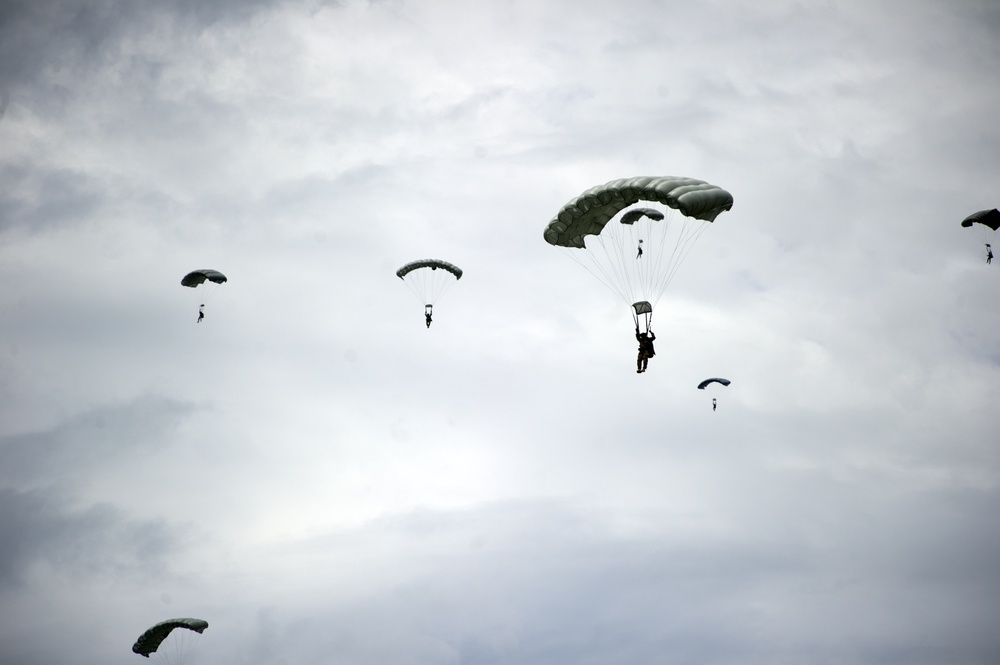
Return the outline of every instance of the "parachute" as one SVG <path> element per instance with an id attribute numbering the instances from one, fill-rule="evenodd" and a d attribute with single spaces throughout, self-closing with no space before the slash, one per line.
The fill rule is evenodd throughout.
<path id="1" fill-rule="evenodd" d="M 707 386 L 717 383 L 725 387 L 729 386 L 731 382 L 727 379 L 723 378 L 709 378 L 702 381 L 697 387 L 700 390 L 705 390 Z M 717 409 L 717 400 L 714 396 L 712 399 L 712 409 L 714 413 Z"/>
<path id="2" fill-rule="evenodd" d="M 194 288 L 204 283 L 206 280 L 217 284 L 221 284 L 227 282 L 227 277 L 219 271 L 208 269 L 202 269 L 193 271 L 184 276 L 180 283 L 184 286 Z"/>
<path id="3" fill-rule="evenodd" d="M 727 379 L 723 378 L 710 378 L 701 382 L 697 387 L 698 389 L 703 390 L 709 385 L 714 382 L 720 384 L 724 386 L 729 386 L 731 382 Z"/>
<path id="4" fill-rule="evenodd" d="M 970 215 L 961 222 L 961 226 L 968 228 L 977 223 L 985 226 L 995 231 L 1000 227 L 1000 212 L 996 209 L 990 209 L 977 212 Z"/>
<path id="5" fill-rule="evenodd" d="M 425 307 L 425 319 L 427 327 L 430 327 L 434 304 L 448 288 L 462 277 L 463 271 L 458 267 L 445 261 L 434 259 L 424 259 L 407 263 L 396 271 L 396 275 L 402 279 Z"/>
<path id="6" fill-rule="evenodd" d="M 623 224 L 631 225 L 645 216 L 655 221 L 661 221 L 665 218 L 662 212 L 649 208 L 635 208 L 624 213 L 620 221 Z"/>
<path id="7" fill-rule="evenodd" d="M 204 317 L 204 308 L 206 304 L 211 298 L 220 285 L 228 281 L 226 276 L 222 273 L 216 270 L 210 269 L 203 269 L 190 272 L 182 278 L 180 285 L 194 289 L 207 281 L 213 283 L 215 286 L 211 288 L 207 294 L 201 294 L 200 301 L 201 300 L 197 322 L 201 322 Z"/>
<path id="8" fill-rule="evenodd" d="M 979 229 L 980 240 L 985 244 L 986 250 L 986 263 L 991 264 L 993 257 L 990 241 L 992 237 L 991 230 L 996 231 L 1000 226 L 1000 212 L 996 209 L 989 209 L 980 211 L 972 214 L 962 221 L 961 226 L 967 228 L 975 226 Z"/>
<path id="9" fill-rule="evenodd" d="M 719 214 L 732 208 L 733 198 L 729 192 L 703 181 L 684 177 L 663 176 L 618 179 L 590 189 L 564 205 L 545 228 L 544 237 L 549 244 L 566 248 L 571 256 L 632 307 L 636 326 L 643 320 L 648 331 L 654 307 L 698 237 Z M 667 214 L 651 207 L 629 208 L 641 201 L 663 205 Z M 672 210 L 680 212 L 680 217 L 675 220 Z M 611 221 L 625 210 L 616 222 Z"/>
<path id="10" fill-rule="evenodd" d="M 145 631 L 137 640 L 132 648 L 133 652 L 148 658 L 151 653 L 155 652 L 174 629 L 185 629 L 200 634 L 208 627 L 208 623 L 204 620 L 192 618 L 178 618 L 164 621 L 156 624 Z"/>

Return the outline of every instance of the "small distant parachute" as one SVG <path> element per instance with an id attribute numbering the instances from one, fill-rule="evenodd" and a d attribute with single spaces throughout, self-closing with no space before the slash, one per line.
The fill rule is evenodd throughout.
<path id="1" fill-rule="evenodd" d="M 429 268 L 432 272 L 441 269 L 453 274 L 456 280 L 461 278 L 463 271 L 455 265 L 441 260 L 431 259 L 419 260 L 408 263 L 397 270 L 396 275 L 402 279 L 411 272 L 423 268 Z"/>
<path id="2" fill-rule="evenodd" d="M 648 208 L 636 208 L 628 211 L 621 216 L 620 223 L 630 225 L 638 221 L 644 216 L 654 221 L 662 221 L 664 218 L 664 214 L 654 209 Z"/>
<path id="3" fill-rule="evenodd" d="M 971 227 L 975 224 L 981 224 L 995 231 L 1000 227 L 1000 212 L 996 209 L 990 209 L 977 212 L 970 215 L 962 221 L 961 226 L 966 228 Z"/>
<path id="4" fill-rule="evenodd" d="M 970 215 L 962 221 L 961 226 L 967 228 L 976 226 L 979 230 L 979 235 L 986 248 L 986 263 L 991 264 L 993 257 L 990 241 L 992 238 L 991 230 L 995 232 L 1000 226 L 1000 212 L 996 209 L 989 209 L 977 212 Z"/>
<path id="5" fill-rule="evenodd" d="M 643 317 L 648 331 L 654 307 L 698 237 L 719 214 L 732 208 L 734 199 L 729 192 L 704 181 L 685 177 L 662 176 L 656 177 L 644 176 L 614 180 L 587 190 L 564 205 L 549 222 L 543 234 L 547 243 L 567 249 L 567 253 L 633 308 L 633 317 L 638 328 Z M 632 207 L 640 202 L 663 205 L 663 210 L 650 207 Z M 681 214 L 675 218 L 674 209 Z"/>
<path id="6" fill-rule="evenodd" d="M 403 280 L 425 307 L 425 320 L 429 329 L 434 305 L 447 289 L 464 275 L 462 269 L 448 262 L 436 259 L 424 259 L 407 263 L 396 271 L 396 275 Z"/>
<path id="7" fill-rule="evenodd" d="M 218 271 L 210 269 L 203 269 L 193 271 L 184 276 L 180 283 L 184 286 L 194 288 L 202 284 L 207 281 L 217 284 L 221 284 L 227 282 L 227 277 L 222 273 Z"/>
<path id="8" fill-rule="evenodd" d="M 207 621 L 194 618 L 178 618 L 164 621 L 156 624 L 145 631 L 137 640 L 132 648 L 133 652 L 148 658 L 150 654 L 157 651 L 163 641 L 176 629 L 185 629 L 200 634 L 208 627 Z"/>
<path id="9" fill-rule="evenodd" d="M 718 383 L 724 386 L 729 386 L 731 382 L 727 379 L 723 378 L 709 378 L 701 382 L 697 387 L 698 389 L 703 390 L 709 385 L 713 383 Z"/>

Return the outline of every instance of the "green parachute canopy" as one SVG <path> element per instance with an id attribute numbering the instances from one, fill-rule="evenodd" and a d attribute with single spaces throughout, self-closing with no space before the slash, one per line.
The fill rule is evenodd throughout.
<path id="1" fill-rule="evenodd" d="M 178 618 L 164 621 L 156 624 L 145 631 L 137 640 L 132 648 L 133 652 L 148 658 L 151 653 L 155 652 L 162 643 L 174 629 L 184 629 L 193 631 L 200 634 L 208 627 L 207 621 L 194 618 Z"/>
<path id="2" fill-rule="evenodd" d="M 433 271 L 441 269 L 454 275 L 456 280 L 461 278 L 463 273 L 461 269 L 454 265 L 445 261 L 434 259 L 425 259 L 411 262 L 404 265 L 396 271 L 396 275 L 402 279 L 415 270 L 427 268 Z"/>
<path id="3" fill-rule="evenodd" d="M 659 177 L 637 177 L 614 180 L 586 191 L 563 206 L 546 227 L 544 237 L 550 244 L 568 247 L 585 248 L 585 236 L 600 234 L 608 222 L 621 211 L 641 201 L 655 202 L 677 210 L 687 217 L 712 222 L 722 212 L 732 209 L 733 197 L 729 192 L 703 181 L 684 177 L 663 176 Z"/>
<path id="4" fill-rule="evenodd" d="M 193 271 L 184 276 L 180 283 L 184 286 L 194 288 L 201 284 L 203 284 L 206 280 L 218 284 L 226 283 L 227 279 L 225 275 L 218 271 L 210 269 L 203 269 Z"/>
<path id="5" fill-rule="evenodd" d="M 566 253 L 596 277 L 633 309 L 633 317 L 638 328 L 642 316 L 648 331 L 653 309 L 698 237 L 719 214 L 732 208 L 734 199 L 729 192 L 704 181 L 685 177 L 645 177 L 621 178 L 587 190 L 564 205 L 545 227 L 543 236 L 549 244 L 567 249 Z M 648 207 L 632 207 L 641 202 Z M 663 208 L 658 209 L 648 204 L 657 204 Z M 617 217 L 619 223 L 608 223 Z"/>
<path id="6" fill-rule="evenodd" d="M 424 306 L 428 328 L 430 324 L 430 315 L 436 302 L 450 286 L 457 282 L 463 276 L 463 271 L 458 267 L 448 262 L 436 259 L 423 259 L 408 263 L 397 270 L 396 275 L 405 282 L 407 286 Z"/>

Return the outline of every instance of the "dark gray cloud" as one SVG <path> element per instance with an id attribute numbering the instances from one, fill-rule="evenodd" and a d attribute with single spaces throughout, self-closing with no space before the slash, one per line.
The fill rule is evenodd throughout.
<path id="1" fill-rule="evenodd" d="M 131 520 L 120 511 L 109 506 L 94 506 L 83 509 L 74 508 L 62 492 L 20 491 L 0 487 L 0 586 L 8 590 L 29 584 L 28 570 L 33 570 L 32 575 L 54 576 L 73 583 L 95 578 L 144 580 L 164 574 L 168 568 L 168 562 L 183 540 L 182 534 L 161 520 Z M 0 604 L 11 607 L 0 592 Z"/>
<path id="2" fill-rule="evenodd" d="M 88 174 L 67 169 L 43 170 L 31 170 L 22 164 L 7 164 L 0 167 L 0 177 L 10 185 L 0 196 L 0 235 L 13 229 L 23 230 L 32 233 L 42 233 L 90 219 L 102 213 L 102 207 L 108 203 L 102 185 Z"/>
<path id="3" fill-rule="evenodd" d="M 20 87 L 37 81 L 42 72 L 65 69 L 79 75 L 113 61 L 118 52 L 120 41 L 136 31 L 158 24 L 179 31 L 198 31 L 221 22 L 239 23 L 246 20 L 264 7 L 275 4 L 272 0 L 228 1 L 205 3 L 182 0 L 166 0 L 140 5 L 122 0 L 90 0 L 83 2 L 56 1 L 40 3 L 27 0 L 10 0 L 0 10 L 0 81 Z"/>
<path id="4" fill-rule="evenodd" d="M 121 458 L 137 459 L 169 444 L 172 434 L 180 424 L 196 410 L 192 405 L 164 398 L 146 397 L 124 405 L 95 409 L 69 419 L 46 431 L 9 435 L 0 438 L 0 483 L 9 487 L 32 487 L 73 483 L 85 470 L 108 465 L 110 460 Z"/>

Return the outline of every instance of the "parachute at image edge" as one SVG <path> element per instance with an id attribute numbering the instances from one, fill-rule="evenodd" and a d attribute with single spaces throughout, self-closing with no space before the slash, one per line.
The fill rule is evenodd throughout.
<path id="1" fill-rule="evenodd" d="M 425 325 L 428 329 L 431 325 L 434 305 L 447 289 L 464 275 L 462 269 L 449 262 L 436 259 L 423 259 L 408 263 L 397 270 L 396 275 L 403 280 L 424 306 Z"/>
<path id="2" fill-rule="evenodd" d="M 979 236 L 981 241 L 985 244 L 986 254 L 986 265 L 992 264 L 993 254 L 990 241 L 993 237 L 992 232 L 997 231 L 1000 226 L 1000 212 L 996 209 L 989 209 L 976 212 L 970 215 L 961 222 L 961 226 L 965 228 L 975 227 L 979 229 Z"/>
<path id="3" fill-rule="evenodd" d="M 990 209 L 977 212 L 970 215 L 961 222 L 961 226 L 967 228 L 972 226 L 977 223 L 985 226 L 995 231 L 1000 227 L 1000 212 L 996 209 Z"/>
<path id="4" fill-rule="evenodd" d="M 728 191 L 704 181 L 685 177 L 664 176 L 656 177 L 621 178 L 587 190 L 564 205 L 546 226 L 543 236 L 549 244 L 567 249 L 567 254 L 632 307 L 634 321 L 638 327 L 642 316 L 648 332 L 655 306 L 699 236 L 720 214 L 733 208 L 733 197 Z M 676 217 L 651 207 L 631 207 L 640 202 L 659 204 L 669 213 L 678 212 Z"/>
<path id="5" fill-rule="evenodd" d="M 207 281 L 217 284 L 221 284 L 228 281 L 226 276 L 222 273 L 216 270 L 210 269 L 203 269 L 190 272 L 182 278 L 181 285 L 187 287 L 194 288 L 202 284 Z"/>
<path id="6" fill-rule="evenodd" d="M 150 654 L 157 651 L 163 641 L 176 629 L 185 629 L 200 634 L 208 627 L 208 622 L 201 619 L 191 618 L 178 618 L 160 622 L 151 627 L 141 634 L 132 648 L 133 652 L 148 658 Z"/>

